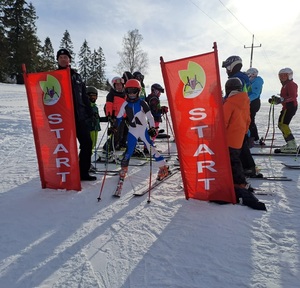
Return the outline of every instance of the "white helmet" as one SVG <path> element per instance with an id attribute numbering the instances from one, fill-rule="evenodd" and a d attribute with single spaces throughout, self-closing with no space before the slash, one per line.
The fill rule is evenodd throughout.
<path id="1" fill-rule="evenodd" d="M 247 74 L 249 78 L 253 78 L 257 77 L 258 73 L 258 70 L 255 68 L 249 68 L 246 73 Z"/>
<path id="2" fill-rule="evenodd" d="M 124 82 L 123 78 L 122 78 L 118 76 L 114 77 L 113 78 L 111 81 L 111 84 L 114 88 L 114 84 L 119 83 L 125 84 L 124 83 Z"/>
<path id="3" fill-rule="evenodd" d="M 293 79 L 293 70 L 291 68 L 285 67 L 287 68 L 283 68 L 277 73 L 280 74 L 286 74 L 288 75 L 288 79 L 291 80 Z"/>

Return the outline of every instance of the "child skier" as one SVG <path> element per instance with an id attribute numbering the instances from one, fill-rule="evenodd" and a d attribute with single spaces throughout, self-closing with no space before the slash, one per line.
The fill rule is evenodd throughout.
<path id="1" fill-rule="evenodd" d="M 139 81 L 135 79 L 131 79 L 126 82 L 125 86 L 126 102 L 123 103 L 117 116 L 117 123 L 120 124 L 124 114 L 127 115 L 127 123 L 129 127 L 129 130 L 127 138 L 127 148 L 121 161 L 120 180 L 116 191 L 115 196 L 120 196 L 121 191 L 124 179 L 128 170 L 129 161 L 134 151 L 137 142 L 139 138 L 143 141 L 147 148 L 151 153 L 152 157 L 159 163 L 159 171 L 157 176 L 157 180 L 162 180 L 170 174 L 169 168 L 166 164 L 164 157 L 157 152 L 150 137 L 155 137 L 157 133 L 155 126 L 154 119 L 147 103 L 139 98 L 139 95 L 141 91 L 141 85 Z M 150 127 L 148 130 L 148 121 Z"/>

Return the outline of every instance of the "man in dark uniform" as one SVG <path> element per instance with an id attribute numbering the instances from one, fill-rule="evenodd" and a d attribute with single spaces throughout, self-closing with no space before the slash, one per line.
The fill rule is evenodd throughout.
<path id="1" fill-rule="evenodd" d="M 97 179 L 96 177 L 89 174 L 89 170 L 91 165 L 92 143 L 88 123 L 92 121 L 93 113 L 90 103 L 89 99 L 86 93 L 86 86 L 81 77 L 74 69 L 70 69 L 71 75 L 71 80 L 73 99 L 74 110 L 76 130 L 76 135 L 80 145 L 79 160 L 80 176 L 82 181 L 93 181 Z M 67 49 L 64 48 L 57 51 L 58 69 L 65 69 L 70 66 L 71 59 L 71 55 Z"/>

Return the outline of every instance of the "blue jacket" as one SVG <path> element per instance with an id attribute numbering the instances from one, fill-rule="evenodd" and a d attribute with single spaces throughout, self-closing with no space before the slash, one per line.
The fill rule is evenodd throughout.
<path id="1" fill-rule="evenodd" d="M 230 77 L 229 78 L 237 77 L 238 78 L 242 81 L 243 85 L 243 90 L 244 92 L 248 92 L 250 85 L 250 81 L 248 75 L 245 73 L 240 71 Z"/>
<path id="2" fill-rule="evenodd" d="M 250 102 L 256 99 L 259 99 L 261 94 L 263 85 L 264 83 L 263 79 L 259 76 L 258 76 L 250 80 L 250 85 L 248 93 L 250 100 Z"/>

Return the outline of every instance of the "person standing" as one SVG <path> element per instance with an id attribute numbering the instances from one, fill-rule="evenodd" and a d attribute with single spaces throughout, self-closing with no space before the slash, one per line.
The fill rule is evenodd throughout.
<path id="1" fill-rule="evenodd" d="M 286 141 L 286 145 L 283 145 L 281 148 L 275 149 L 274 153 L 297 153 L 297 146 L 296 142 L 289 125 L 292 119 L 296 113 L 298 106 L 297 98 L 298 94 L 298 86 L 293 80 L 293 72 L 291 68 L 283 68 L 278 72 L 279 79 L 282 85 L 281 91 L 280 92 L 280 96 L 273 95 L 268 101 L 272 104 L 282 104 L 282 109 L 279 116 L 278 123 L 278 127 L 281 131 L 284 139 Z"/>
<path id="2" fill-rule="evenodd" d="M 116 118 L 122 105 L 126 101 L 125 99 L 126 97 L 124 91 L 124 78 L 117 76 L 111 80 L 111 88 L 109 92 L 106 97 L 105 113 L 109 120 L 111 124 L 111 126 L 115 126 Z M 128 131 L 125 120 L 124 118 L 122 122 L 119 126 L 117 131 L 113 132 L 113 137 L 109 138 L 110 143 L 105 143 L 103 149 L 108 153 L 114 150 L 121 150 L 126 148 L 126 140 Z"/>
<path id="3" fill-rule="evenodd" d="M 144 76 L 141 72 L 137 71 L 136 70 L 133 74 L 133 78 L 139 81 L 141 85 L 142 89 L 139 97 L 141 98 L 139 99 L 145 100 L 147 95 L 146 94 L 145 86 L 144 81 Z"/>
<path id="4" fill-rule="evenodd" d="M 71 81 L 73 101 L 74 109 L 76 132 L 76 136 L 80 144 L 79 149 L 79 162 L 80 176 L 82 181 L 92 181 L 97 180 L 97 177 L 89 175 L 89 170 L 91 165 L 92 145 L 88 123 L 92 121 L 93 113 L 90 103 L 89 99 L 86 93 L 86 86 L 81 77 L 75 70 L 71 68 L 70 70 L 71 76 Z M 68 50 L 63 48 L 59 50 L 58 49 L 56 57 L 58 64 L 58 69 L 65 69 L 70 67 L 71 56 Z"/>
<path id="5" fill-rule="evenodd" d="M 229 56 L 222 64 L 222 68 L 226 68 L 226 72 L 228 76 L 228 79 L 235 77 L 239 78 L 242 83 L 242 91 L 248 94 L 248 90 L 250 85 L 250 81 L 248 75 L 241 71 L 242 65 L 242 59 L 238 56 Z M 251 154 L 249 146 L 249 138 L 246 131 L 244 137 L 244 141 L 241 150 L 240 157 L 245 172 L 247 172 L 247 177 L 258 178 L 264 177 L 261 173 L 257 173 L 256 165 L 254 160 Z M 225 95 L 225 99 L 229 96 Z M 249 108 L 249 114 L 250 112 L 250 106 Z M 249 126 L 248 129 L 249 131 Z"/>
<path id="6" fill-rule="evenodd" d="M 244 175 L 242 163 L 240 158 L 241 150 L 243 145 L 245 134 L 247 133 L 250 122 L 250 102 L 247 93 L 242 91 L 243 84 L 240 79 L 236 77 L 233 77 L 228 79 L 225 85 L 226 97 L 223 104 L 224 117 L 225 127 L 227 142 L 229 149 L 230 158 L 233 178 L 234 185 L 236 186 L 245 188 L 247 183 L 245 175 Z"/>
<path id="7" fill-rule="evenodd" d="M 160 103 L 160 97 L 161 93 L 164 93 L 164 89 L 160 84 L 156 83 L 151 86 L 151 92 L 152 93 L 147 96 L 146 101 L 147 102 L 149 106 L 155 122 L 155 127 L 158 133 L 160 123 L 162 122 L 162 115 L 168 113 L 168 107 L 166 106 L 161 106 Z M 155 140 L 156 136 L 152 139 Z"/>
<path id="8" fill-rule="evenodd" d="M 260 96 L 261 95 L 264 82 L 262 78 L 258 75 L 258 70 L 255 68 L 251 68 L 246 71 L 250 81 L 250 85 L 248 90 L 248 94 L 250 101 L 250 114 L 251 120 L 249 128 L 250 132 L 250 137 L 251 141 L 249 142 L 254 142 L 254 144 L 262 144 L 264 143 L 260 141 L 260 138 L 258 134 L 258 130 L 255 122 L 255 118 L 256 114 L 260 109 L 261 105 Z"/>
<path id="9" fill-rule="evenodd" d="M 159 171 L 157 176 L 157 180 L 161 180 L 170 174 L 169 169 L 163 156 L 156 150 L 150 137 L 154 137 L 157 133 L 155 126 L 154 120 L 149 107 L 146 101 L 140 99 L 139 96 L 142 87 L 139 81 L 135 79 L 130 79 L 125 83 L 126 102 L 123 103 L 117 116 L 117 123 L 120 124 L 125 114 L 127 115 L 129 128 L 127 140 L 127 148 L 121 161 L 121 165 L 120 178 L 124 179 L 128 169 L 129 161 L 135 149 L 138 139 L 141 139 L 144 143 L 155 161 L 159 163 Z"/>

